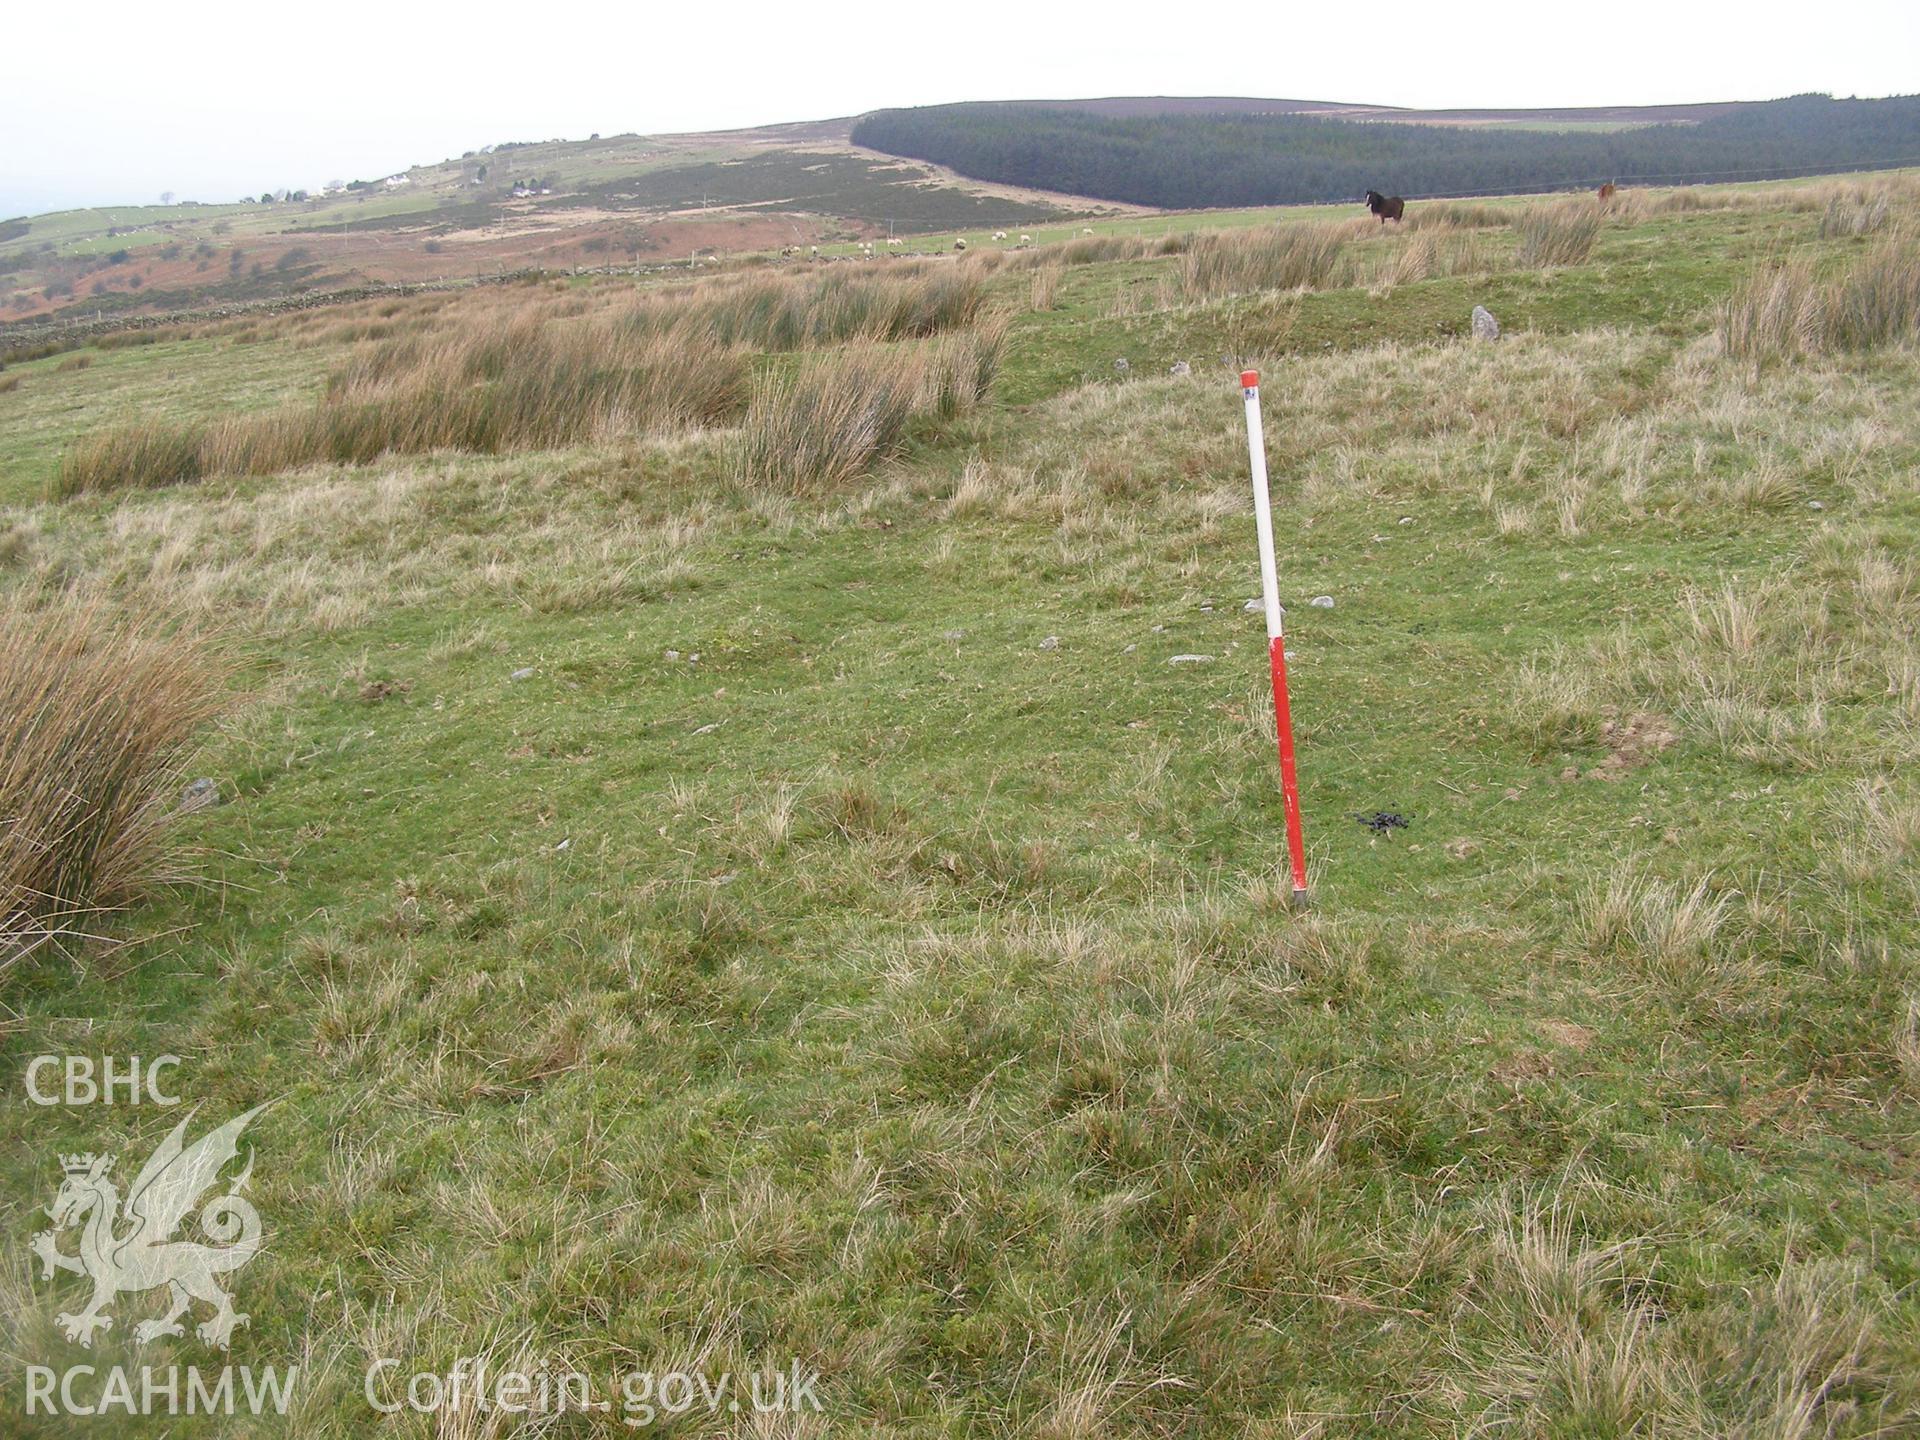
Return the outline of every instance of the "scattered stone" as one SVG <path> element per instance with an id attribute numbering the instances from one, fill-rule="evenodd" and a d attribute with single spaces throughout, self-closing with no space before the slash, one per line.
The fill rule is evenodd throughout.
<path id="1" fill-rule="evenodd" d="M 1174 665 L 1198 663 L 1211 663 L 1215 657 L 1210 654 L 1184 653 L 1172 656 L 1168 663 Z"/>
<path id="2" fill-rule="evenodd" d="M 1816 500 L 1812 500 L 1808 502 L 1808 509 L 1815 511 L 1822 511 L 1826 508 L 1823 502 Z"/>
<path id="3" fill-rule="evenodd" d="M 570 837 L 554 845 L 553 849 L 556 853 L 567 851 L 570 847 L 571 842 Z"/>
<path id="4" fill-rule="evenodd" d="M 537 672 L 534 667 L 525 667 L 512 672 L 509 677 L 511 683 L 522 682 L 534 678 Z"/>
<path id="5" fill-rule="evenodd" d="M 966 632 L 961 629 L 950 629 L 943 632 L 943 639 L 950 641 L 959 641 L 965 637 Z"/>
<path id="6" fill-rule="evenodd" d="M 1169 374 L 1176 377 L 1184 377 L 1191 374 L 1191 369 L 1188 362 L 1182 360 L 1174 363 L 1170 368 Z"/>
<path id="7" fill-rule="evenodd" d="M 1410 818 L 1395 811 L 1385 810 L 1377 810 L 1373 812 L 1358 812 L 1352 817 L 1360 824 L 1377 834 L 1385 834 L 1397 829 L 1404 829 L 1410 827 Z"/>
<path id="8" fill-rule="evenodd" d="M 669 648 L 664 651 L 664 658 L 669 661 L 678 661 L 681 657 L 681 653 L 676 649 Z"/>
<path id="9" fill-rule="evenodd" d="M 1061 638 L 1056 635 L 1048 635 L 1039 644 L 1039 649 L 1045 651 L 1058 650 Z"/>
<path id="10" fill-rule="evenodd" d="M 1201 614 L 1209 614 L 1213 613 L 1215 607 L 1210 603 L 1206 603 L 1199 606 Z"/>
<path id="11" fill-rule="evenodd" d="M 1118 375 L 1124 376 L 1130 372 L 1130 362 L 1124 357 L 1115 359 L 1113 368 Z"/>
<path id="12" fill-rule="evenodd" d="M 1151 633 L 1157 634 L 1164 633 L 1166 629 L 1165 624 L 1157 624 L 1151 627 Z"/>
<path id="13" fill-rule="evenodd" d="M 1332 609 L 1335 605 L 1334 597 L 1328 595 L 1320 595 L 1313 598 L 1309 603 L 1313 608 Z"/>
<path id="14" fill-rule="evenodd" d="M 1283 657 L 1287 663 L 1293 663 L 1298 657 L 1296 652 L 1283 649 Z"/>
<path id="15" fill-rule="evenodd" d="M 1250 613 L 1257 613 L 1263 610 L 1263 605 L 1262 600 L 1258 597 L 1248 598 L 1243 607 L 1244 611 Z"/>
<path id="16" fill-rule="evenodd" d="M 691 732 L 695 736 L 708 734 L 713 732 L 720 728 L 719 722 L 712 722 L 697 728 Z"/>
<path id="17" fill-rule="evenodd" d="M 1404 515 L 1399 518 L 1397 523 L 1403 526 L 1414 523 L 1414 517 L 1410 515 Z"/>
<path id="18" fill-rule="evenodd" d="M 1501 332 L 1497 320 L 1484 306 L 1476 305 L 1472 311 L 1471 320 L 1472 335 L 1476 340 L 1495 341 L 1500 338 Z"/>
<path id="19" fill-rule="evenodd" d="M 701 657 L 700 652 L 693 652 L 687 657 L 689 664 L 699 663 Z"/>
<path id="20" fill-rule="evenodd" d="M 220 805 L 223 800 L 217 781 L 202 776 L 192 781 L 183 788 L 179 808 L 183 812 L 189 813 Z"/>
<path id="21" fill-rule="evenodd" d="M 1138 648 L 1137 644 L 1129 644 L 1123 648 L 1123 654 L 1131 654 L 1136 653 Z"/>

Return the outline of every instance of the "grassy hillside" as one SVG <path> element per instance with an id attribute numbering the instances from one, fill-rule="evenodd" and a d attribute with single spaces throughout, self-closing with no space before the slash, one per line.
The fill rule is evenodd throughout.
<path id="1" fill-rule="evenodd" d="M 1683 123 L 1604 122 L 1599 129 L 1522 112 L 1519 125 L 1498 123 L 1498 112 L 1433 112 L 1418 123 L 1380 123 L 1405 118 L 1394 112 L 1360 112 L 1348 119 L 1327 112 L 1121 113 L 982 103 L 885 110 L 863 117 L 852 128 L 857 144 L 939 164 L 979 179 L 1167 208 L 1315 203 L 1350 199 L 1370 189 L 1401 195 L 1459 195 L 1596 188 L 1601 184 L 1721 180 L 1818 173 L 1910 163 L 1920 152 L 1920 97 L 1849 101 L 1811 95 L 1723 109 Z"/>
<path id="2" fill-rule="evenodd" d="M 1920 1426 L 1920 796 L 1909 773 L 1920 723 L 1920 176 L 1588 199 L 1414 208 L 1400 229 L 1319 211 L 1104 222 L 1052 244 L 668 278 L 584 276 L 193 326 L 0 372 L 0 581 L 12 635 L 75 612 L 208 648 L 224 715 L 179 776 L 213 779 L 224 802 L 175 819 L 194 879 L 85 922 L 104 937 L 0 967 L 8 1072 L 41 1053 L 181 1055 L 176 1088 L 210 1125 L 277 1097 L 248 1134 L 268 1249 L 236 1276 L 232 1363 L 302 1367 L 288 1419 L 103 1421 L 22 1414 L 27 1366 L 217 1364 L 197 1338 L 133 1341 L 158 1299 L 125 1296 L 91 1352 L 57 1328 L 86 1286 L 29 1262 L 66 1151 L 116 1151 L 130 1172 L 178 1113 L 6 1106 L 0 1213 L 13 1244 L 0 1389 L 7 1434 L 626 1435 L 614 1374 L 816 1367 L 823 1415 L 687 1414 L 680 1434 L 1859 1436 Z M 1243 362 L 1262 367 L 1314 902 L 1288 908 L 1238 387 Z M 616 1409 L 555 1417 L 369 1412 L 367 1366 L 435 1371 L 477 1354 L 582 1369 Z M 1464 335 L 1476 302 L 1504 325 L 1497 344 Z"/>
<path id="3" fill-rule="evenodd" d="M 10 328 L 35 334 L 54 316 L 69 320 L 251 304 L 372 284 L 431 282 L 526 269 L 550 271 L 688 263 L 690 258 L 852 242 L 878 236 L 1035 224 L 1089 207 L 942 176 L 926 165 L 853 149 L 844 121 L 705 135 L 626 136 L 492 146 L 441 164 L 416 167 L 394 177 L 369 177 L 332 191 L 268 191 L 244 204 L 111 207 L 38 216 L 0 223 L 0 350 Z"/>

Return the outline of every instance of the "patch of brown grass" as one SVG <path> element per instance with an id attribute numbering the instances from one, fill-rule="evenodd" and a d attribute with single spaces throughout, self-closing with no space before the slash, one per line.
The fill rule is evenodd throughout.
<path id="1" fill-rule="evenodd" d="M 1837 351 L 1860 351 L 1910 342 L 1920 336 L 1920 246 L 1913 231 L 1895 230 L 1838 275 L 1823 277 L 1809 262 L 1797 259 L 1763 268 L 1750 276 L 1718 310 L 1716 332 L 1723 354 L 1756 362 Z"/>
<path id="2" fill-rule="evenodd" d="M 1563 266 L 1585 263 L 1590 257 L 1601 227 L 1602 212 L 1596 201 L 1583 197 L 1559 202 L 1528 206 L 1513 223 L 1519 237 L 1518 262 L 1522 267 Z"/>
<path id="3" fill-rule="evenodd" d="M 1198 236 L 1182 257 L 1180 275 L 1183 292 L 1189 300 L 1264 290 L 1320 289 L 1335 284 L 1340 274 L 1344 247 L 1354 231 L 1348 224 L 1325 222 L 1288 224 L 1237 231 L 1219 231 Z"/>
<path id="4" fill-rule="evenodd" d="M 116 623 L 96 607 L 72 604 L 33 612 L 12 601 L 0 609 L 0 970 L 52 940 L 85 935 L 89 917 L 125 903 L 167 875 L 166 824 L 177 809 L 177 786 L 197 733 L 220 708 L 225 673 L 206 648 L 188 637 L 150 625 Z"/>

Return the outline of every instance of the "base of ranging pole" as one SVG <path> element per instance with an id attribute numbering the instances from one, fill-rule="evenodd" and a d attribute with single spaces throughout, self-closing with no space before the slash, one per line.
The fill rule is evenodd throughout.
<path id="1" fill-rule="evenodd" d="M 1269 650 L 1277 746 L 1286 825 L 1290 872 L 1296 904 L 1303 903 L 1309 886 L 1287 685 L 1282 608 L 1279 603 L 1277 577 L 1257 371 L 1247 369 L 1241 376 L 1248 431 L 1250 464 Z"/>
<path id="2" fill-rule="evenodd" d="M 1308 892 L 1307 869 L 1286 672 L 1285 642 L 1283 633 L 1270 640 L 1270 668 L 1274 701 L 1276 741 L 1287 830 L 1290 868 L 1296 904 L 1303 903 Z"/>

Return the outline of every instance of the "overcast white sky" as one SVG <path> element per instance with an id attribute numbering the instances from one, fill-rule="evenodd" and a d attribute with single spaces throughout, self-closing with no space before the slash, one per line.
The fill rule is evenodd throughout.
<path id="1" fill-rule="evenodd" d="M 140 5 L 59 0 L 14 6 L 0 63 L 0 217 L 80 204 L 151 202 L 164 190 L 201 201 L 378 175 L 500 141 L 730 127 L 959 100 L 1118 95 L 1250 95 L 1433 107 L 1619 104 L 1767 98 L 1808 91 L 1877 96 L 1920 91 L 1920 2 L 1892 0 L 1692 5 L 1685 0 L 1623 0 L 1598 8 L 1522 0 L 1367 0 L 1366 4 L 1245 6 L 1115 0 L 1065 11 L 1028 0 L 881 0 L 424 7 L 396 3 Z"/>

